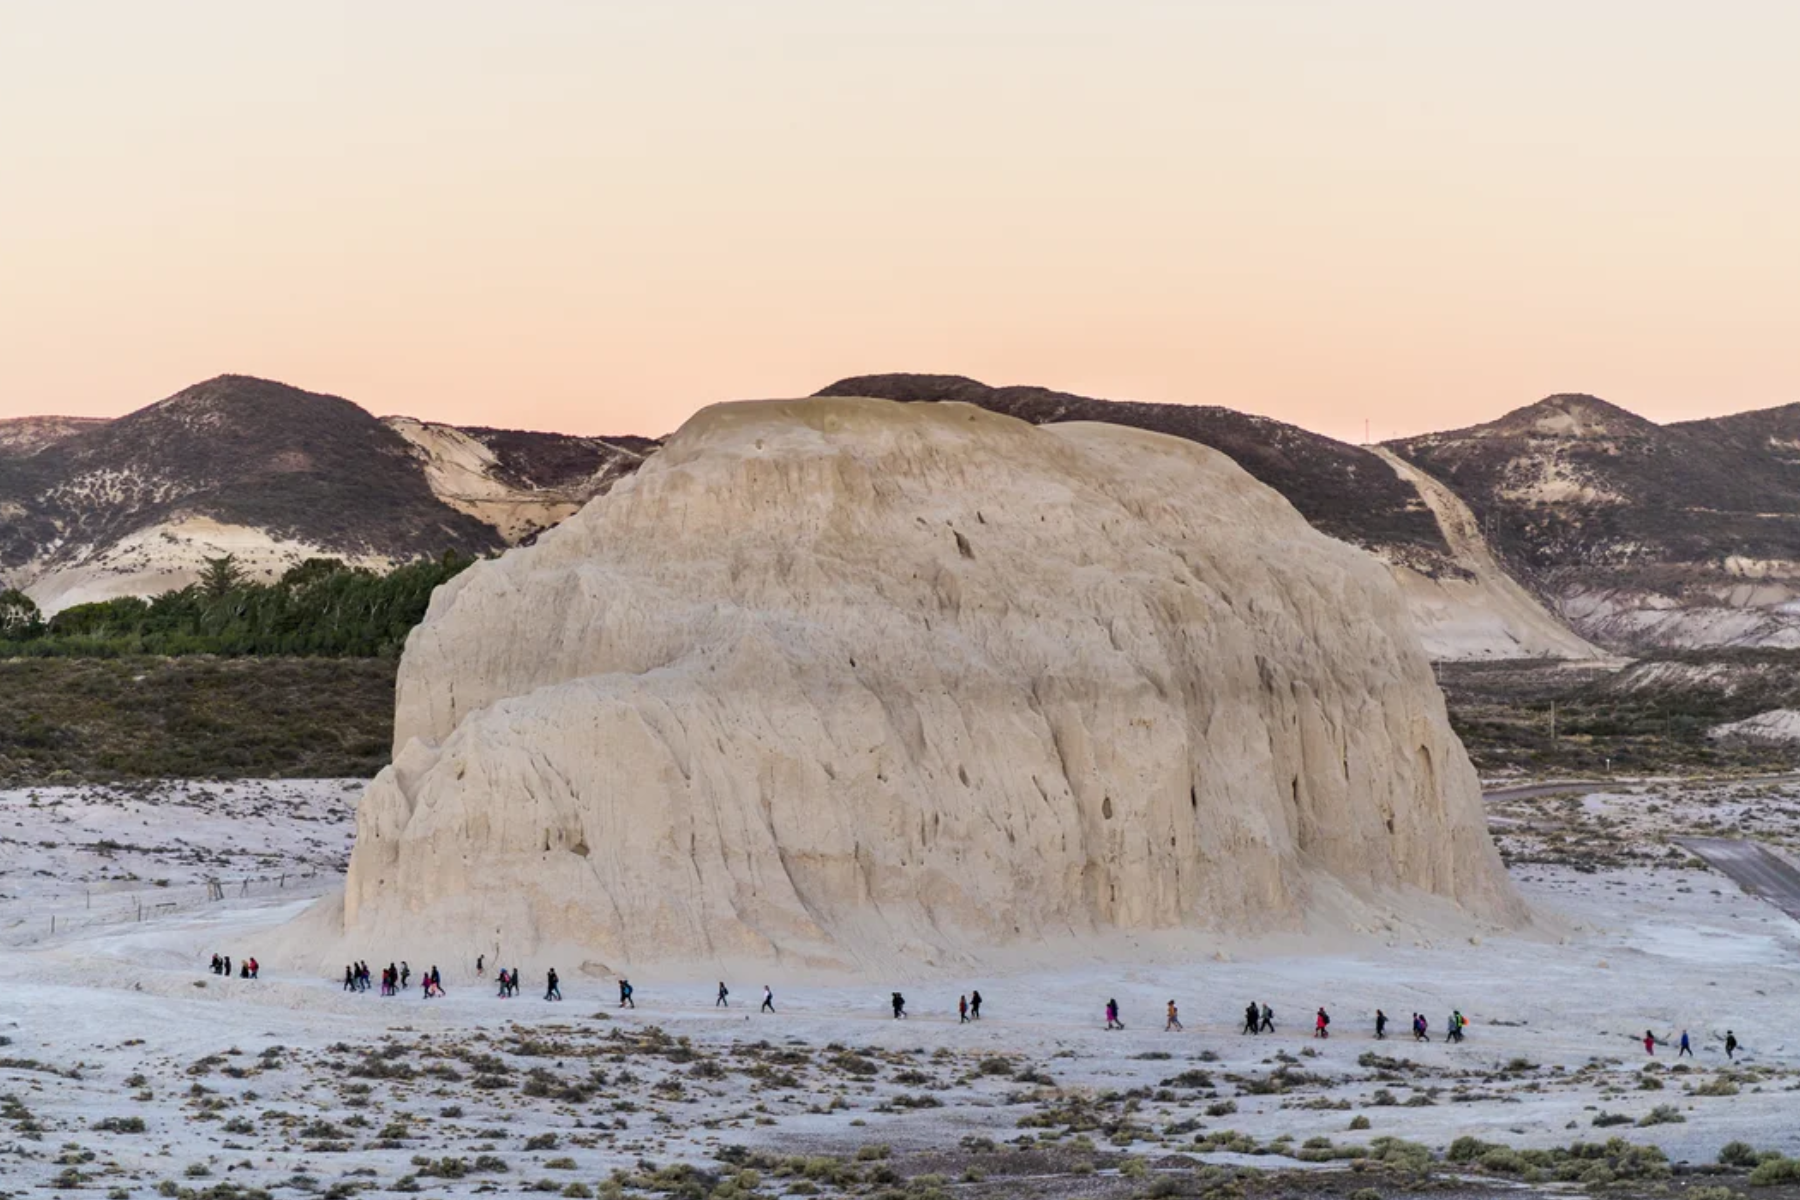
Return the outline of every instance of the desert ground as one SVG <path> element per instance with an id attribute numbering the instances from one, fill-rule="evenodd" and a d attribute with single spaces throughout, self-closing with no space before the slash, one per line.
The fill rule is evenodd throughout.
<path id="1" fill-rule="evenodd" d="M 504 1001 L 470 963 L 439 963 L 449 995 L 424 1001 L 417 984 L 392 999 L 285 966 L 258 946 L 339 881 L 352 836 L 356 784 L 315 780 L 0 792 L 0 1037 L 0 1196 L 80 1189 L 118 1197 L 381 1193 L 741 1196 L 1382 1196 L 1402 1194 L 1800 1195 L 1800 1034 L 1795 1031 L 1800 925 L 1685 851 L 1680 838 L 1754 836 L 1780 849 L 1800 836 L 1800 784 L 1655 782 L 1493 800 L 1489 809 L 1500 847 L 1539 920 L 1520 935 L 1470 937 L 1394 930 L 1178 947 L 1143 938 L 1122 964 L 891 980 L 730 979 L 731 1007 L 716 1008 L 711 979 L 635 977 L 636 1009 L 618 1009 L 617 981 L 563 969 L 562 1003 L 542 999 L 546 963 L 523 962 L 523 994 Z M 261 959 L 260 980 L 222 979 L 206 970 L 213 952 Z M 1240 1014 L 1251 1000 L 1273 1006 L 1277 1032 L 1247 1037 Z M 958 1024 L 957 998 L 975 988 L 985 999 L 980 1023 Z M 1470 1018 L 1465 1043 L 1441 1040 L 1450 1012 Z M 1312 1038 L 1312 1013 L 1323 1004 L 1332 1016 L 1329 1039 Z M 1117 998 L 1126 1029 L 1102 1028 L 1106 999 Z M 1430 1043 L 1408 1036 L 1413 1011 L 1429 1017 Z M 407 947 L 369 947 L 376 972 Z M 1168 1000 L 1177 1001 L 1185 1031 L 1164 1031 Z M 1393 1020 L 1386 1041 L 1372 1036 L 1378 1006 Z M 905 993 L 909 1018 L 892 1019 L 889 994 Z M 764 983 L 775 988 L 776 1013 L 757 1012 Z M 1742 1042 L 1734 1062 L 1723 1051 L 1728 1029 Z M 1683 1028 L 1695 1054 L 1675 1057 Z"/>

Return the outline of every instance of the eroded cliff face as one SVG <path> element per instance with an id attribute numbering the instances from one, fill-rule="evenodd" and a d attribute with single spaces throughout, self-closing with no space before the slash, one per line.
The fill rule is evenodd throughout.
<path id="1" fill-rule="evenodd" d="M 1094 423 L 1037 427 L 971 407 L 837 398 L 724 405 L 701 412 L 636 474 L 532 545 L 472 568 L 442 590 L 408 644 L 399 679 L 395 761 L 363 798 L 343 913 L 347 934 L 524 954 L 564 946 L 605 965 L 764 960 L 859 968 L 954 962 L 987 949 L 1125 930 L 1297 928 L 1319 904 L 1407 905 L 1428 892 L 1495 923 L 1524 917 L 1485 831 L 1478 788 L 1394 585 L 1380 562 L 1312 530 L 1286 502 L 1213 450 L 1158 434 Z"/>

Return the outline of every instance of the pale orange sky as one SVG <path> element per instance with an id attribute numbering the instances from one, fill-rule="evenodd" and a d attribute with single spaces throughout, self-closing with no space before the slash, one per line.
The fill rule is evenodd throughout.
<path id="1" fill-rule="evenodd" d="M 1225 404 L 1354 439 L 1482 421 L 1556 390 L 1590 390 L 1660 421 L 1800 401 L 1800 4 L 1768 2 L 1023 0 L 407 3 L 90 2 L 0 6 L 0 413 L 118 414 L 227 370 L 344 395 L 379 413 L 592 433 L 663 433 L 712 400 L 809 392 L 847 373 L 939 370 L 1123 398 Z"/>

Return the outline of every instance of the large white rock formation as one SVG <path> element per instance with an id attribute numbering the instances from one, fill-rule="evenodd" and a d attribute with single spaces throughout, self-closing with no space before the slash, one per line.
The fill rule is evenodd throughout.
<path id="1" fill-rule="evenodd" d="M 407 646 L 399 676 L 395 760 L 364 796 L 342 914 L 358 944 L 483 948 L 508 960 L 553 951 L 616 969 L 644 963 L 780 962 L 870 969 L 956 961 L 1003 946 L 1049 947 L 1116 931 L 1297 929 L 1320 904 L 1406 905 L 1429 893 L 1493 923 L 1523 918 L 1485 829 L 1477 784 L 1391 578 L 1375 559 L 1313 531 L 1285 501 L 1219 454 L 1191 442 L 1106 424 L 1033 426 L 972 407 L 817 399 L 720 405 L 698 414 L 637 474 L 529 547 L 477 566 L 440 591 Z"/>

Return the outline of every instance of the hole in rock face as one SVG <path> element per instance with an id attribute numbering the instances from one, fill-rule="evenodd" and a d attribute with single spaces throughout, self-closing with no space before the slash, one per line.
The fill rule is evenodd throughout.
<path id="1" fill-rule="evenodd" d="M 958 775 L 961 782 L 964 786 L 969 786 L 970 779 L 965 767 L 959 765 L 958 770 Z"/>
<path id="2" fill-rule="evenodd" d="M 1110 797 L 1104 797 L 1101 811 L 1103 818 L 1110 820 L 1113 816 L 1113 808 Z"/>
<path id="3" fill-rule="evenodd" d="M 1385 823 L 1387 830 L 1391 834 L 1393 834 L 1395 830 L 1394 816 L 1390 815 L 1386 817 Z"/>
<path id="4" fill-rule="evenodd" d="M 1197 811 L 1197 785 L 1190 785 L 1190 802 L 1191 808 Z"/>
<path id="5" fill-rule="evenodd" d="M 955 539 L 959 553 L 966 559 L 973 559 L 974 555 L 971 544 L 965 535 L 959 531 L 955 531 Z"/>

